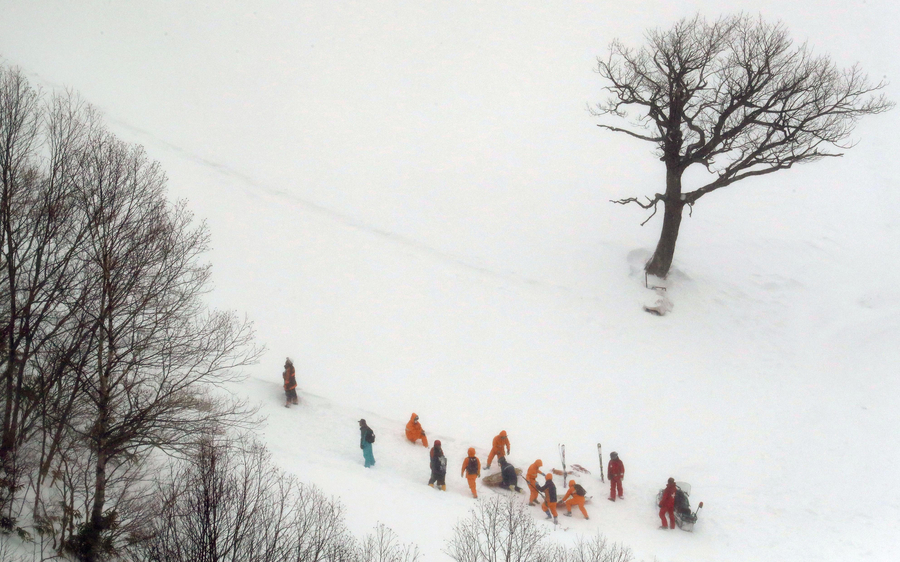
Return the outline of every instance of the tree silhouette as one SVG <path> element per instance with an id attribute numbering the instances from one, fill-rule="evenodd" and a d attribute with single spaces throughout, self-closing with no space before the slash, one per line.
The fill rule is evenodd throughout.
<path id="1" fill-rule="evenodd" d="M 661 202 L 664 207 L 663 225 L 657 248 L 645 267 L 648 273 L 665 278 L 671 266 L 683 211 L 706 194 L 745 179 L 786 169 L 796 164 L 837 156 L 852 145 L 847 140 L 861 116 L 885 112 L 894 106 L 880 92 L 886 83 L 873 84 L 857 65 L 842 70 L 827 56 L 813 54 L 806 44 L 795 45 L 784 26 L 741 15 L 720 18 L 711 24 L 700 16 L 681 20 L 667 31 L 651 30 L 646 34 L 647 44 L 635 50 L 616 40 L 611 45 L 607 59 L 598 59 L 597 71 L 607 84 L 608 97 L 591 110 L 602 122 L 597 126 L 654 144 L 666 168 L 665 191 L 642 199 L 634 197 L 613 201 L 620 204 L 635 203 L 655 214 Z M 694 164 L 704 167 L 709 174 L 708 183 L 684 191 L 682 182 L 683 173 Z"/>

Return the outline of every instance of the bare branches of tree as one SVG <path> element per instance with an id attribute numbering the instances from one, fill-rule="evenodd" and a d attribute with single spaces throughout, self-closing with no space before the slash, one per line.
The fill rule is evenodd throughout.
<path id="1" fill-rule="evenodd" d="M 151 520 L 148 540 L 134 545 L 134 558 L 150 562 L 202 562 L 215 560 L 225 562 L 416 562 L 419 558 L 416 546 L 401 544 L 391 529 L 379 524 L 374 532 L 359 543 L 345 527 L 342 505 L 333 498 L 325 497 L 316 487 L 304 484 L 276 469 L 264 447 L 246 438 L 237 440 L 211 439 L 199 445 L 198 453 L 167 479 L 155 494 L 156 514 Z"/>
<path id="2" fill-rule="evenodd" d="M 652 143 L 666 167 L 666 190 L 645 204 L 635 197 L 614 201 L 621 204 L 636 203 L 649 210 L 662 201 L 665 208 L 663 228 L 656 252 L 647 265 L 647 272 L 664 278 L 672 263 L 683 206 L 695 204 L 702 196 L 742 180 L 790 168 L 796 164 L 840 156 L 853 145 L 847 140 L 861 117 L 887 111 L 895 105 L 883 95 L 884 82 L 872 83 L 858 65 L 842 70 L 829 57 L 814 54 L 807 44 L 795 45 L 784 26 L 741 15 L 708 22 L 700 16 L 679 21 L 670 30 L 649 30 L 646 45 L 636 50 L 614 40 L 607 58 L 598 59 L 597 71 L 607 84 L 608 97 L 591 111 L 602 120 L 598 127 Z M 710 174 L 710 180 L 684 192 L 682 174 L 692 165 L 700 165 Z"/>
<path id="3" fill-rule="evenodd" d="M 455 560 L 462 562 L 527 562 L 539 559 L 543 550 L 543 541 L 550 531 L 538 527 L 536 522 L 523 503 L 498 497 L 490 500 L 481 500 L 471 513 L 469 518 L 459 521 L 455 527 L 453 537 L 447 544 L 446 553 Z"/>
<path id="4" fill-rule="evenodd" d="M 573 546 L 567 547 L 548 541 L 549 528 L 541 527 L 523 503 L 506 498 L 483 499 L 470 513 L 469 517 L 458 522 L 454 529 L 454 537 L 448 541 L 444 552 L 459 562 L 630 562 L 633 558 L 631 550 L 618 544 L 611 544 L 599 533 L 589 538 L 579 536 Z"/>
<path id="5" fill-rule="evenodd" d="M 252 409 L 219 390 L 240 376 L 240 369 L 256 360 L 262 350 L 254 345 L 252 325 L 231 312 L 208 310 L 202 298 L 209 289 L 210 266 L 202 260 L 210 239 L 206 225 L 195 221 L 184 202 L 172 203 L 166 199 L 166 178 L 158 164 L 148 159 L 142 148 L 126 144 L 104 129 L 97 113 L 70 92 L 47 96 L 30 86 L 21 71 L 0 67 L 0 413 L 0 515 L 13 522 L 23 504 L 23 485 L 29 484 L 35 520 L 54 535 L 57 548 L 67 548 L 83 560 L 98 560 L 122 543 L 131 531 L 128 523 L 140 508 L 129 491 L 143 476 L 142 468 L 153 451 L 178 456 L 194 449 L 201 438 L 216 429 L 252 424 Z M 62 505 L 61 513 L 47 506 Z"/>

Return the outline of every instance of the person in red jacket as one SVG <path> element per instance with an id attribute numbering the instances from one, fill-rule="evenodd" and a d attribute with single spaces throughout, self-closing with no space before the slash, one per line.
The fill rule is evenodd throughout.
<path id="1" fill-rule="evenodd" d="M 295 373 L 295 369 L 290 358 L 287 358 L 284 367 L 283 377 L 284 383 L 284 388 L 286 396 L 286 400 L 285 407 L 288 408 L 291 404 L 296 405 L 298 404 L 298 397 L 296 389 L 297 383 Z"/>
<path id="2" fill-rule="evenodd" d="M 616 495 L 618 492 L 618 497 L 623 499 L 623 491 L 622 482 L 625 472 L 623 463 L 619 458 L 617 452 L 612 452 L 610 455 L 610 460 L 607 468 L 607 472 L 610 484 L 610 495 L 608 499 L 613 502 L 616 501 Z"/>
<path id="3" fill-rule="evenodd" d="M 410 442 L 415 443 L 419 440 L 421 440 L 424 447 L 428 448 L 428 441 L 424 431 L 419 421 L 419 417 L 416 413 L 412 413 L 409 421 L 406 426 L 406 437 Z"/>
<path id="4" fill-rule="evenodd" d="M 510 443 L 505 430 L 503 430 L 492 440 L 492 448 L 487 459 L 486 469 L 490 469 L 492 460 L 496 456 L 504 457 L 510 452 Z"/>
<path id="5" fill-rule="evenodd" d="M 466 476 L 473 497 L 477 499 L 476 483 L 477 479 L 480 475 L 481 466 L 480 461 L 476 456 L 476 452 L 474 447 L 470 447 L 468 450 L 468 456 L 464 461 L 462 465 L 461 476 Z"/>
<path id="6" fill-rule="evenodd" d="M 663 491 L 662 498 L 659 504 L 660 509 L 659 514 L 662 524 L 659 529 L 674 529 L 676 524 L 674 512 L 675 502 L 675 496 L 677 489 L 674 478 L 669 477 L 666 487 Z M 669 517 L 669 522 L 666 521 L 666 513 Z"/>

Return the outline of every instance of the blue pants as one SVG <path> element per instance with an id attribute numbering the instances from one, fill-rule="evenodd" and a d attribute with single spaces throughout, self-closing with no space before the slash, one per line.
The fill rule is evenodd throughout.
<path id="1" fill-rule="evenodd" d="M 375 465 L 375 461 L 374 457 L 371 443 L 365 442 L 362 449 L 365 461 L 365 467 L 370 467 Z"/>

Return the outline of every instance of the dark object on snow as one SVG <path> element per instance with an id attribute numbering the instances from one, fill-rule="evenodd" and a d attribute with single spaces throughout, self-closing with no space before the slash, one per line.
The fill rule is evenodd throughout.
<path id="1" fill-rule="evenodd" d="M 516 470 L 515 467 L 505 460 L 505 457 L 500 457 L 499 463 L 501 468 L 502 480 L 501 486 L 510 490 L 518 492 L 522 489 L 517 485 L 518 475 L 522 472 Z"/>
<path id="2" fill-rule="evenodd" d="M 698 514 L 704 503 L 700 502 L 697 510 L 692 512 L 690 506 L 689 497 L 691 489 L 691 485 L 684 482 L 675 482 L 676 486 L 674 511 L 676 523 L 679 528 L 685 531 L 691 532 L 698 518 Z M 662 501 L 665 489 L 661 489 L 657 496 L 657 505 Z"/>

